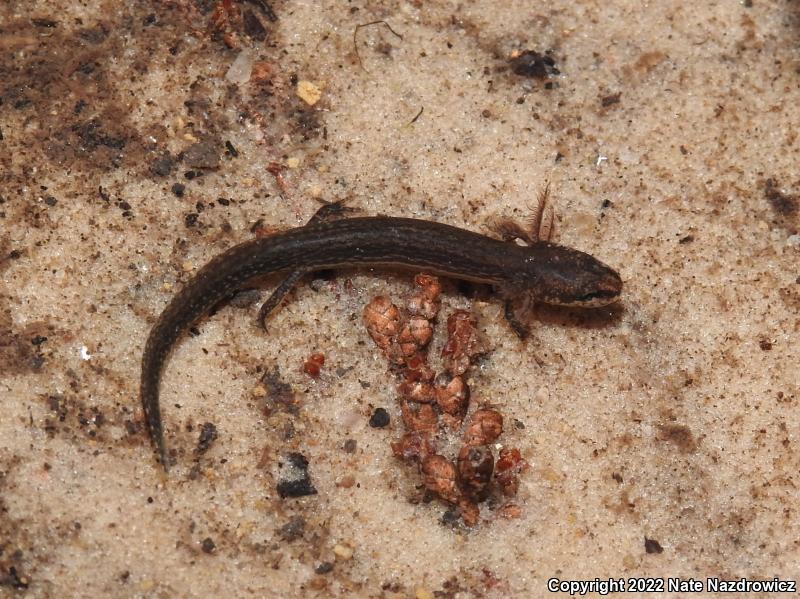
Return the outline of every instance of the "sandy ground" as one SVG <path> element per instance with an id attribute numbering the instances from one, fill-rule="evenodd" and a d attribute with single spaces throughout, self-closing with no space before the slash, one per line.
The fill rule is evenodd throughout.
<path id="1" fill-rule="evenodd" d="M 791 0 L 689 3 L 587 2 L 247 2 L 214 12 L 215 1 L 10 1 L 0 9 L 0 596 L 44 597 L 356 596 L 361 597 L 534 597 L 547 595 L 547 580 L 643 577 L 800 579 L 800 418 L 800 139 L 800 4 Z M 166 477 L 154 459 L 138 402 L 139 362 L 148 330 L 175 290 L 212 256 L 256 233 L 302 225 L 317 208 L 315 197 L 348 200 L 365 213 L 420 217 L 480 231 L 498 213 L 523 218 L 548 180 L 559 217 L 558 240 L 617 267 L 626 283 L 620 306 L 592 314 L 542 308 L 525 344 L 512 335 L 496 299 L 446 283 L 443 315 L 455 307 L 472 309 L 492 349 L 472 375 L 473 408 L 489 401 L 507 418 L 502 443 L 519 448 L 531 467 L 521 478 L 516 520 L 485 504 L 476 528 L 449 522 L 443 502 L 426 500 L 417 471 L 394 458 L 388 443 L 402 433 L 393 380 L 361 324 L 363 306 L 378 293 L 401 297 L 412 287 L 409 274 L 355 271 L 300 286 L 273 317 L 269 335 L 254 327 L 258 303 L 251 293 L 220 309 L 177 346 L 161 386 L 167 434 L 177 464 Z M 288 452 L 304 454 L 317 495 L 281 499 L 275 488 Z M 540 80 L 514 74 L 508 59 L 522 50 L 549 51 L 559 72 Z M 303 360 L 316 351 L 327 357 L 319 380 L 301 372 Z M 204 452 L 197 442 L 204 423 L 213 423 L 219 435 Z M 388 429 L 367 425 L 375 406 L 390 411 Z M 305 80 L 322 94 L 313 106 L 296 94 Z"/>

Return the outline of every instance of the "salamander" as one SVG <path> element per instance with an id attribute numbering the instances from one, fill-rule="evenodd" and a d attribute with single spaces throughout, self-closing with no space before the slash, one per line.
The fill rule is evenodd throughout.
<path id="1" fill-rule="evenodd" d="M 616 271 L 588 254 L 546 241 L 530 240 L 529 245 L 521 245 L 509 240 L 499 240 L 475 232 L 436 222 L 407 218 L 376 216 L 326 221 L 315 219 L 305 226 L 243 242 L 218 255 L 200 269 L 172 299 L 152 327 L 143 352 L 140 387 L 140 394 L 147 426 L 163 467 L 169 468 L 159 403 L 160 381 L 169 353 L 181 335 L 200 317 L 251 278 L 281 272 L 291 273 L 260 309 L 262 322 L 288 292 L 305 274 L 325 269 L 348 267 L 385 267 L 426 272 L 456 279 L 492 285 L 506 303 L 506 315 L 517 333 L 520 328 L 509 307 L 514 303 L 542 303 L 566 306 L 596 307 L 606 305 L 618 299 L 622 289 L 622 280 Z"/>

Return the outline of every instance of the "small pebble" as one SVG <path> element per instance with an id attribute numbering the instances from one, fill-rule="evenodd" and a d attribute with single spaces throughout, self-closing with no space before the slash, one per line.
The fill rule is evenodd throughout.
<path id="1" fill-rule="evenodd" d="M 355 484 L 355 480 L 354 476 L 350 475 L 343 476 L 343 478 L 336 482 L 336 486 L 342 488 L 351 488 Z"/>
<path id="2" fill-rule="evenodd" d="M 210 554 L 214 552 L 216 547 L 214 542 L 209 536 L 202 541 L 201 546 L 203 552 Z"/>
<path id="3" fill-rule="evenodd" d="M 376 408 L 369 420 L 369 426 L 375 428 L 382 428 L 387 426 L 390 422 L 390 416 L 388 412 L 383 408 Z"/>
<path id="4" fill-rule="evenodd" d="M 333 553 L 339 558 L 343 560 L 348 560 L 352 558 L 353 554 L 353 549 L 345 544 L 336 544 L 333 549 Z"/>
<path id="5" fill-rule="evenodd" d="M 310 81 L 304 80 L 300 80 L 297 84 L 296 93 L 303 101 L 312 106 L 318 102 L 321 97 L 322 91 L 317 85 Z"/>

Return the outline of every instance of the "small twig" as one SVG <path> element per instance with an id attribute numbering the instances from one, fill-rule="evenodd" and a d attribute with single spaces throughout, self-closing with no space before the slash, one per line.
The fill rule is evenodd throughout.
<path id="1" fill-rule="evenodd" d="M 393 30 L 391 26 L 384 20 L 377 20 L 368 23 L 356 25 L 353 34 L 353 40 L 354 50 L 360 66 L 365 72 L 369 72 L 364 66 L 358 51 L 357 42 L 357 34 L 360 29 L 363 28 L 380 24 L 385 25 L 391 33 L 401 40 L 403 40 L 403 36 Z"/>
<path id="2" fill-rule="evenodd" d="M 250 3 L 258 6 L 271 22 L 275 22 L 278 20 L 278 16 L 269 4 L 269 3 L 264 0 L 249 0 Z"/>
<path id="3" fill-rule="evenodd" d="M 424 109 L 424 105 L 419 111 L 413 118 L 410 122 L 409 124 L 412 124 L 416 122 L 420 117 L 423 113 Z"/>

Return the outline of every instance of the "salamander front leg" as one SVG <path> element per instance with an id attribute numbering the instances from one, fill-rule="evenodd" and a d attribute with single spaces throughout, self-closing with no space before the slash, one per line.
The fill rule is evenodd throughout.
<path id="1" fill-rule="evenodd" d="M 512 301 L 507 299 L 504 304 L 504 317 L 514 332 L 521 340 L 525 340 L 529 336 L 530 332 L 528 326 L 522 323 L 519 319 Z"/>

